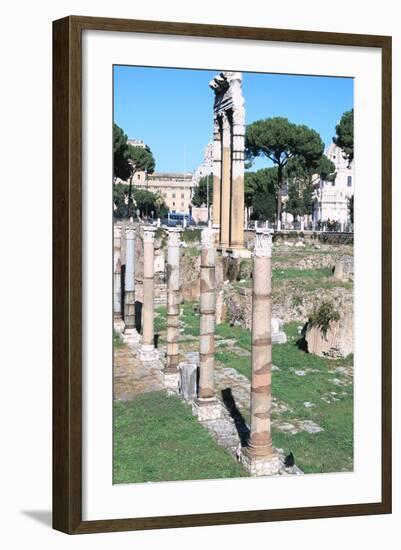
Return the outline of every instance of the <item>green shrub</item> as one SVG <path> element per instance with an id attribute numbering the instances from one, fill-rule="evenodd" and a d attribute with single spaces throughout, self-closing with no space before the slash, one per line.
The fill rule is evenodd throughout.
<path id="1" fill-rule="evenodd" d="M 325 337 L 331 321 L 339 321 L 340 316 L 335 306 L 332 302 L 328 301 L 324 301 L 320 306 L 315 308 L 315 309 L 309 318 L 309 322 L 311 326 L 315 326 L 321 329 Z"/>

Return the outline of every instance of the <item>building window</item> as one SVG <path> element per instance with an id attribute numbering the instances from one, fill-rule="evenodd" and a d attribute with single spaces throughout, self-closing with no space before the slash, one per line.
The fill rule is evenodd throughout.
<path id="1" fill-rule="evenodd" d="M 163 193 L 163 197 L 166 198 L 167 198 L 167 193 Z"/>
<path id="2" fill-rule="evenodd" d="M 137 179 L 140 180 L 141 176 L 139 172 L 137 175 Z"/>
<path id="3" fill-rule="evenodd" d="M 174 192 L 172 195 L 172 198 L 176 198 L 176 194 Z"/>
<path id="4" fill-rule="evenodd" d="M 181 193 L 181 199 L 184 199 L 184 193 Z"/>
<path id="5" fill-rule="evenodd" d="M 184 202 L 181 202 L 181 206 L 183 209 L 184 205 Z"/>
<path id="6" fill-rule="evenodd" d="M 175 207 L 175 202 L 173 202 L 173 206 Z"/>
<path id="7" fill-rule="evenodd" d="M 335 186 L 335 181 L 334 179 L 331 183 L 332 186 Z"/>
<path id="8" fill-rule="evenodd" d="M 352 176 L 349 175 L 347 178 L 347 186 L 350 187 L 352 186 Z"/>

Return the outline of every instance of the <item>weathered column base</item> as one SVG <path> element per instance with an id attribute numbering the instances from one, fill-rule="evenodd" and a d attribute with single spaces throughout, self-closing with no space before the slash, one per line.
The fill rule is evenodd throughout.
<path id="1" fill-rule="evenodd" d="M 139 334 L 135 328 L 132 328 L 128 329 L 124 329 L 124 331 L 122 334 L 122 338 L 123 342 L 128 344 L 130 346 L 137 346 L 141 343 L 142 339 L 141 335 Z"/>
<path id="2" fill-rule="evenodd" d="M 216 420 L 221 418 L 223 413 L 221 403 L 214 397 L 210 398 L 199 398 L 194 401 L 192 405 L 192 413 L 196 416 L 201 423 L 203 421 Z"/>
<path id="3" fill-rule="evenodd" d="M 252 477 L 253 476 L 269 476 L 280 475 L 284 469 L 284 463 L 281 457 L 276 454 L 272 449 L 271 453 L 264 456 L 260 454 L 253 452 L 252 448 L 246 447 L 242 447 L 239 457 L 240 461 Z"/>
<path id="4" fill-rule="evenodd" d="M 179 392 L 179 372 L 176 368 L 175 372 L 172 368 L 168 370 L 166 369 L 162 372 L 164 388 L 172 390 L 178 394 Z"/>
<path id="5" fill-rule="evenodd" d="M 125 326 L 125 324 L 121 316 L 114 316 L 113 322 L 113 326 L 115 331 L 121 334 L 123 333 Z"/>
<path id="6" fill-rule="evenodd" d="M 146 362 L 151 362 L 160 361 L 160 357 L 159 352 L 153 345 L 142 345 L 139 352 L 139 359 L 143 362 L 148 363 Z"/>

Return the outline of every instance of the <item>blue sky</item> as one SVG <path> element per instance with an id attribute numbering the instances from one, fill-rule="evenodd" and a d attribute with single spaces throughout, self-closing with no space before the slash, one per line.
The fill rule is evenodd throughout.
<path id="1" fill-rule="evenodd" d="M 207 85 L 218 71 L 115 66 L 114 71 L 114 121 L 122 127 L 129 138 L 141 139 L 150 146 L 156 161 L 156 171 L 194 171 L 202 161 L 204 148 L 212 138 L 213 116 L 213 92 Z M 247 124 L 259 119 L 275 116 L 286 116 L 291 122 L 305 124 L 319 132 L 326 145 L 330 144 L 335 133 L 335 126 L 343 112 L 353 107 L 353 79 L 347 78 L 249 73 L 244 72 L 243 77 L 243 91 L 245 102 Z M 266 160 L 257 160 L 252 169 L 258 169 L 268 165 Z"/>

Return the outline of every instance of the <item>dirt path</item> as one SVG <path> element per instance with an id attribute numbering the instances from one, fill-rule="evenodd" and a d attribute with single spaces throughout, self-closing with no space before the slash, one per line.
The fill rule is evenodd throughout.
<path id="1" fill-rule="evenodd" d="M 145 368 L 126 345 L 122 343 L 121 347 L 114 348 L 114 399 L 121 400 L 128 400 L 138 394 L 155 391 L 163 389 L 163 385 L 160 370 L 152 367 Z"/>

